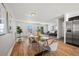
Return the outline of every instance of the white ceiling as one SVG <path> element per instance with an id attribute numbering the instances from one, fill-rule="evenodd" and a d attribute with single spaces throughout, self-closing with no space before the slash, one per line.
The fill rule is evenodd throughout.
<path id="1" fill-rule="evenodd" d="M 32 10 L 36 9 L 37 12 L 36 17 L 35 15 L 32 19 L 32 21 L 45 22 L 54 22 L 56 17 L 63 15 L 66 13 L 70 12 L 74 12 L 79 11 L 79 4 L 77 3 L 68 3 L 70 4 L 66 3 L 61 4 L 63 3 L 6 3 L 7 6 L 12 10 L 14 14 L 17 19 L 26 20 L 27 20 L 27 17 Z"/>

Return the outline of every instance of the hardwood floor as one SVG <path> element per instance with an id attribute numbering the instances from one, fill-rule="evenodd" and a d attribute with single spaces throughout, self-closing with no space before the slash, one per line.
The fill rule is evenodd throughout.
<path id="1" fill-rule="evenodd" d="M 16 43 L 11 54 L 11 56 L 31 56 L 36 54 L 40 52 L 39 49 L 39 47 L 37 43 L 29 44 L 29 40 L 27 38 L 26 40 L 17 42 Z"/>
<path id="2" fill-rule="evenodd" d="M 29 44 L 29 40 L 27 39 L 24 40 L 24 41 L 21 41 L 21 42 L 16 42 L 16 43 L 12 51 L 11 56 L 31 56 L 34 55 L 40 52 L 38 44 L 35 43 L 31 45 Z M 74 45 L 64 44 L 62 40 L 60 40 L 58 41 L 58 49 L 56 51 L 47 52 L 42 54 L 44 56 L 79 56 L 79 47 L 73 46 Z M 29 45 L 30 45 L 30 46 Z M 32 46 L 32 47 L 31 46 Z M 31 48 L 30 47 L 31 47 Z"/>
<path id="3" fill-rule="evenodd" d="M 64 44 L 63 41 L 59 41 L 59 45 L 57 51 L 53 52 L 49 52 L 44 55 L 51 56 L 53 55 L 54 56 L 79 56 L 79 47 L 73 46 L 68 44 Z"/>

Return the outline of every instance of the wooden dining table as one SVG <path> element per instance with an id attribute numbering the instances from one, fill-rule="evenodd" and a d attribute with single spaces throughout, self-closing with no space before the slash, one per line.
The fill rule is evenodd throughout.
<path id="1" fill-rule="evenodd" d="M 46 50 L 40 49 L 44 46 L 40 47 L 41 44 L 39 43 L 42 42 L 40 43 L 44 42 L 47 47 L 54 42 L 53 41 L 53 40 L 48 37 L 40 37 L 42 38 L 38 41 L 37 37 L 35 40 L 37 42 L 33 43 L 29 43 L 31 44 L 31 48 L 27 50 L 30 50 L 29 55 L 41 55 L 46 52 L 48 51 Z M 29 42 L 30 42 L 30 41 L 29 40 Z"/>

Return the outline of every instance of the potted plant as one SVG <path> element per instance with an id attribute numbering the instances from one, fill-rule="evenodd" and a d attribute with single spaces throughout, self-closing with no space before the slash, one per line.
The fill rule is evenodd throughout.
<path id="1" fill-rule="evenodd" d="M 17 34 L 19 34 L 19 37 L 17 38 L 20 38 L 19 40 L 21 40 L 21 39 L 22 28 L 21 30 L 20 26 L 17 26 L 16 29 Z"/>

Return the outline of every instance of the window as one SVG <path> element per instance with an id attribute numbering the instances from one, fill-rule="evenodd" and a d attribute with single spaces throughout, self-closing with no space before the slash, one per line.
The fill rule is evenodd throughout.
<path id="1" fill-rule="evenodd" d="M 4 30 L 4 24 L 1 24 L 0 22 L 0 34 L 3 34 Z"/>
<path id="2" fill-rule="evenodd" d="M 27 24 L 27 29 L 32 29 L 32 24 Z"/>
<path id="3" fill-rule="evenodd" d="M 2 4 L 0 4 L 0 35 L 5 34 L 7 32 L 7 28 L 6 17 L 6 10 Z"/>
<path id="4" fill-rule="evenodd" d="M 32 29 L 33 31 L 32 26 L 33 28 L 32 24 L 26 24 L 26 29 L 29 30 L 27 31 L 32 33 Z"/>

